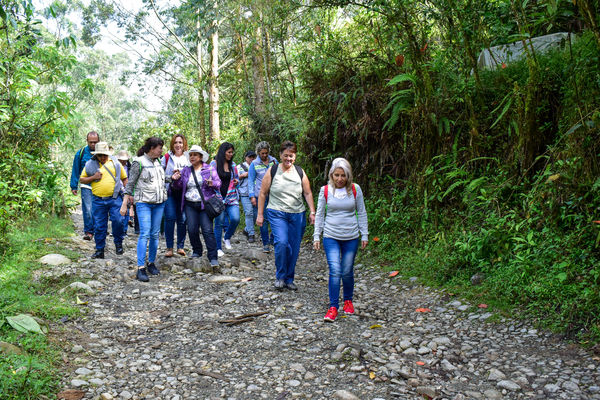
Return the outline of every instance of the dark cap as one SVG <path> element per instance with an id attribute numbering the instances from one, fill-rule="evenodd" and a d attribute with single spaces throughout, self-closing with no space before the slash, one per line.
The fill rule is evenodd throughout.
<path id="1" fill-rule="evenodd" d="M 254 151 L 250 150 L 245 153 L 244 158 L 249 157 L 257 157 L 257 155 Z"/>

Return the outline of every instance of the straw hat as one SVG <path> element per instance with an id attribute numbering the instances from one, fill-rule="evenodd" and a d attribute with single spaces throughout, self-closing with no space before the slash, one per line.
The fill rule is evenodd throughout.
<path id="1" fill-rule="evenodd" d="M 197 153 L 202 155 L 202 161 L 206 163 L 209 159 L 209 154 L 205 151 L 198 145 L 193 145 L 188 151 L 188 153 Z"/>
<path id="2" fill-rule="evenodd" d="M 110 156 L 114 153 L 111 151 L 107 142 L 98 142 L 95 147 L 95 151 L 91 152 L 92 154 L 96 155 L 101 154 Z"/>
<path id="3" fill-rule="evenodd" d="M 126 161 L 129 160 L 129 156 L 127 151 L 126 150 L 122 150 L 118 152 L 117 159 L 120 160 Z"/>

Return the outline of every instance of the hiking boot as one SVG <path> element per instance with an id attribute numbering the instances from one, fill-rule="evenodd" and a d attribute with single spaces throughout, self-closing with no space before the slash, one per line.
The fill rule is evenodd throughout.
<path id="1" fill-rule="evenodd" d="M 90 257 L 93 259 L 104 259 L 104 249 L 100 249 L 102 250 L 96 250 L 94 254 Z"/>
<path id="2" fill-rule="evenodd" d="M 146 270 L 146 268 L 138 268 L 136 276 L 136 279 L 142 282 L 148 282 L 149 280 Z"/>
<path id="3" fill-rule="evenodd" d="M 244 235 L 248 238 L 249 236 L 249 234 L 245 229 L 242 231 Z"/>
<path id="4" fill-rule="evenodd" d="M 294 291 L 297 291 L 298 289 L 298 287 L 292 282 L 289 283 L 286 283 L 285 286 L 287 289 Z"/>
<path id="5" fill-rule="evenodd" d="M 223 257 L 225 254 L 222 249 L 218 249 L 217 253 L 218 255 L 218 257 Z"/>
<path id="6" fill-rule="evenodd" d="M 86 232 L 83 237 L 83 240 L 88 240 L 88 241 L 92 240 L 93 236 L 93 234 L 89 232 Z"/>
<path id="7" fill-rule="evenodd" d="M 183 248 L 179 248 L 178 250 L 177 248 L 177 254 L 178 254 L 185 257 L 186 255 L 186 253 L 184 249 Z"/>
<path id="8" fill-rule="evenodd" d="M 248 235 L 248 241 L 249 243 L 253 243 L 255 242 L 255 238 L 254 235 Z"/>
<path id="9" fill-rule="evenodd" d="M 231 244 L 230 239 L 225 239 L 224 242 L 225 248 L 229 250 L 233 249 L 232 248 Z"/>
<path id="10" fill-rule="evenodd" d="M 263 248 L 263 253 L 270 253 L 271 251 L 270 246 L 268 245 L 264 245 Z"/>
<path id="11" fill-rule="evenodd" d="M 159 269 L 155 266 L 155 263 L 148 263 L 147 267 L 147 271 L 152 275 L 159 275 L 160 273 Z"/>
<path id="12" fill-rule="evenodd" d="M 331 306 L 324 317 L 324 321 L 327 322 L 334 322 L 336 317 L 337 317 L 338 311 L 337 313 L 337 308 Z"/>
<path id="13" fill-rule="evenodd" d="M 172 257 L 174 255 L 173 250 L 172 248 L 168 248 L 165 253 L 164 256 L 167 257 Z"/>
<path id="14" fill-rule="evenodd" d="M 344 303 L 343 309 L 344 313 L 349 314 L 354 314 L 354 309 L 353 304 L 351 300 L 345 300 Z"/>
<path id="15" fill-rule="evenodd" d="M 124 254 L 124 250 L 122 246 L 123 245 L 115 245 L 115 251 L 117 255 L 122 255 Z"/>
<path id="16" fill-rule="evenodd" d="M 281 290 L 286 286 L 284 281 L 281 279 L 277 279 L 274 284 L 275 289 L 280 290 Z"/>

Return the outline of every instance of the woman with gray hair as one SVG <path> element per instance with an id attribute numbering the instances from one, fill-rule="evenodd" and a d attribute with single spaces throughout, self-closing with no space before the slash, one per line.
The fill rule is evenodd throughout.
<path id="1" fill-rule="evenodd" d="M 344 304 L 343 309 L 346 314 L 354 314 L 353 298 L 354 284 L 354 261 L 359 245 L 364 249 L 368 243 L 368 226 L 367 215 L 362 190 L 358 184 L 353 183 L 352 169 L 348 161 L 343 158 L 335 158 L 329 172 L 329 183 L 322 187 L 319 194 L 314 229 L 313 246 L 315 250 L 320 250 L 320 235 L 323 234 L 323 246 L 329 267 L 329 281 L 328 286 L 330 306 L 324 318 L 328 322 L 333 322 L 338 314 L 339 302 L 340 283 L 343 282 L 343 296 Z"/>

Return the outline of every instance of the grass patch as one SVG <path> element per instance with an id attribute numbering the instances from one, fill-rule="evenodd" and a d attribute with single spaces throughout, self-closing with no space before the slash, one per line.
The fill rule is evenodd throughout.
<path id="1" fill-rule="evenodd" d="M 22 350 L 22 354 L 2 354 L 0 361 L 0 399 L 39 399 L 40 395 L 53 396 L 59 387 L 60 378 L 56 373 L 56 367 L 60 359 L 60 349 L 50 337 L 34 333 L 22 333 L 12 328 L 6 321 L 6 317 L 24 313 L 50 322 L 59 320 L 61 317 L 77 315 L 80 311 L 72 305 L 69 295 L 59 295 L 58 291 L 64 283 L 45 279 L 33 280 L 33 274 L 36 270 L 50 267 L 41 265 L 37 260 L 44 255 L 51 253 L 60 253 L 74 260 L 78 258 L 77 253 L 61 248 L 61 241 L 71 235 L 73 230 L 70 220 L 48 217 L 41 220 L 25 220 L 14 226 L 8 235 L 9 250 L 0 262 L 0 321 L 4 322 L 0 327 L 0 341 L 17 346 Z"/>

